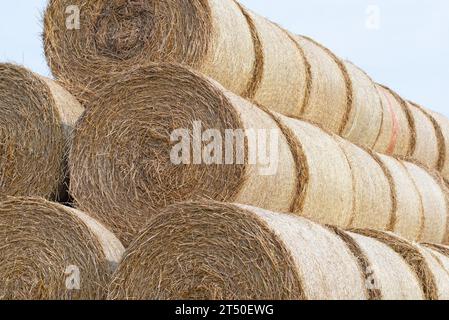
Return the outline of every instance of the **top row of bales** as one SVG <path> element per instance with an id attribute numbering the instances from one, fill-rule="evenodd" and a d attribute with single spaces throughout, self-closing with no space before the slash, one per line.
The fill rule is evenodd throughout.
<path id="1" fill-rule="evenodd" d="M 232 0 L 153 1 L 127 2 L 121 1 L 51 0 L 45 15 L 44 43 L 46 55 L 53 73 L 79 99 L 84 102 L 92 99 L 98 85 L 108 80 L 111 74 L 152 62 L 175 62 L 187 65 L 216 80 L 231 91 L 279 113 L 308 120 L 359 145 L 385 154 L 412 158 L 431 168 L 437 169 L 449 180 L 449 119 L 406 100 L 388 88 L 374 83 L 367 74 L 351 63 L 340 59 L 329 50 L 310 38 L 295 35 L 254 13 Z M 76 5 L 80 12 L 80 29 L 68 30 L 67 7 Z"/>

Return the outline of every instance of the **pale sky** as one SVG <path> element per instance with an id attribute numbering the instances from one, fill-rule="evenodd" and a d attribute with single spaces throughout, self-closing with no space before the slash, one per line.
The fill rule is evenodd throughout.
<path id="1" fill-rule="evenodd" d="M 406 98 L 449 116 L 449 1 L 445 0 L 310 0 L 239 0 L 248 8 L 278 23 L 293 32 L 310 36 L 328 47 L 340 56 L 352 61 L 364 69 L 375 81 L 388 85 Z M 0 61 L 21 63 L 33 70 L 44 75 L 50 75 L 43 53 L 41 41 L 42 26 L 41 17 L 48 0 L 16 0 L 3 2 L 0 14 Z"/>

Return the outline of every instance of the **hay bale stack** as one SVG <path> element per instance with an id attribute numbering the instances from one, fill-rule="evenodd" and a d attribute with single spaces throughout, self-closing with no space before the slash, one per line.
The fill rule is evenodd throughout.
<path id="1" fill-rule="evenodd" d="M 127 250 L 109 288 L 108 299 L 313 299 L 436 299 L 445 297 L 447 283 L 432 257 L 426 253 L 426 249 L 391 235 L 367 230 L 346 232 L 334 227 L 324 227 L 303 218 L 287 214 L 275 213 L 248 206 L 210 202 L 190 202 L 169 206 L 154 218 L 139 235 Z"/>
<path id="2" fill-rule="evenodd" d="M 414 120 L 415 128 L 415 146 L 410 157 L 417 160 L 432 169 L 437 169 L 440 155 L 438 135 L 437 134 L 435 126 L 431 117 L 418 105 L 414 103 L 407 102 L 407 105 Z"/>
<path id="3" fill-rule="evenodd" d="M 351 109 L 344 121 L 343 130 L 339 133 L 345 138 L 362 146 L 371 148 L 375 145 L 381 130 L 383 113 L 383 106 L 379 95 L 373 82 L 365 72 L 351 63 L 346 61 L 344 63 L 352 83 L 352 88 L 353 92 Z"/>
<path id="4" fill-rule="evenodd" d="M 343 62 L 329 50 L 309 38 L 294 35 L 275 24 L 255 14 L 233 0 L 132 1 L 118 0 L 109 1 L 67 0 L 51 0 L 45 14 L 44 46 L 48 62 L 55 76 L 83 103 L 94 99 L 98 87 L 113 74 L 122 72 L 139 65 L 145 65 L 152 62 L 167 62 L 184 64 L 216 80 L 231 91 L 279 113 L 292 117 L 298 117 L 318 123 L 327 130 L 340 135 L 354 143 L 389 155 L 409 156 L 432 167 L 438 166 L 435 162 L 435 138 L 428 118 L 413 108 L 410 112 L 405 101 L 390 89 L 377 85 L 361 70 L 349 62 Z M 79 30 L 68 29 L 66 24 L 71 22 L 66 12 L 68 6 L 79 6 L 81 15 L 81 22 Z M 432 138 L 430 146 L 424 143 Z"/>
<path id="5" fill-rule="evenodd" d="M 38 198 L 17 198 L 9 197 L 0 203 L 0 280 L 0 299 L 52 300 L 71 299 L 104 299 L 106 293 L 105 288 L 111 275 L 121 258 L 124 248 L 114 235 L 93 219 L 80 211 L 69 208 Z"/>
<path id="6" fill-rule="evenodd" d="M 19 66 L 8 64 L 0 64 L 0 194 L 15 196 L 38 196 L 50 199 L 56 199 L 60 198 L 64 188 L 65 170 L 65 159 L 71 131 L 76 121 L 83 111 L 82 107 L 68 92 L 52 81 L 41 77 Z"/>
<path id="7" fill-rule="evenodd" d="M 110 83 L 100 90 L 77 126 L 69 163 L 72 178 L 71 193 L 80 209 L 93 213 L 127 245 L 153 214 L 166 205 L 182 201 L 204 199 L 247 204 L 282 212 L 294 212 L 319 222 L 346 227 L 368 227 L 390 230 L 400 214 L 401 226 L 407 234 L 413 235 L 423 222 L 414 218 L 415 210 L 421 210 L 421 202 L 413 202 L 417 192 L 403 195 L 401 201 L 415 205 L 410 214 L 404 209 L 398 213 L 394 211 L 398 190 L 394 190 L 389 173 L 374 156 L 355 146 L 347 145 L 343 151 L 335 137 L 316 126 L 260 108 L 226 90 L 216 82 L 182 66 L 171 64 L 156 64 L 132 70 L 112 78 Z M 262 141 L 246 135 L 251 132 L 264 137 L 268 149 L 263 149 Z M 242 139 L 232 139 L 230 149 L 226 138 L 230 133 L 231 137 L 240 131 Z M 272 155 L 268 165 L 260 157 L 260 153 Z M 209 147 L 213 139 L 219 143 L 219 150 Z M 436 196 L 429 194 L 422 194 L 430 203 Z M 215 134 L 203 137 L 212 128 Z M 205 156 L 213 153 L 214 157 L 208 160 Z M 433 241 L 435 235 L 422 240 Z M 181 145 L 185 152 L 179 158 Z"/>
<path id="8" fill-rule="evenodd" d="M 346 226 L 352 214 L 352 176 L 346 157 L 332 137 L 321 130 L 309 124 L 264 111 L 226 90 L 217 83 L 181 66 L 169 64 L 163 65 L 159 64 L 137 69 L 111 79 L 111 85 L 98 92 L 98 98 L 94 100 L 77 126 L 72 150 L 70 155 L 71 193 L 79 207 L 86 212 L 93 212 L 127 244 L 146 223 L 153 213 L 168 204 L 187 200 L 207 198 L 222 201 L 233 201 L 285 212 L 303 212 L 325 222 Z M 265 175 L 262 171 L 267 166 L 259 161 L 249 162 L 248 155 L 238 164 L 237 147 L 232 150 L 233 165 L 225 165 L 225 147 L 215 163 L 196 162 L 192 151 L 185 164 L 173 163 L 170 156 L 176 143 L 169 140 L 172 133 L 182 128 L 193 129 L 193 124 L 199 120 L 204 131 L 210 129 L 217 130 L 221 137 L 226 137 L 226 130 L 243 130 L 278 135 L 276 149 L 268 151 L 275 155 L 275 172 Z M 252 145 L 250 139 L 244 139 L 246 153 Z M 200 142 L 200 152 L 204 151 L 207 142 Z"/>

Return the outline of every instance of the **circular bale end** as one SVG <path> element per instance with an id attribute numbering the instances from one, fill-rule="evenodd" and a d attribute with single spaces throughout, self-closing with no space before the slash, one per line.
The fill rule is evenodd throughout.
<path id="1" fill-rule="evenodd" d="M 89 84 L 91 79 L 100 75 L 105 79 L 113 71 L 124 71 L 135 65 L 140 65 L 150 61 L 175 61 L 196 67 L 210 51 L 210 38 L 213 31 L 211 12 L 208 0 L 170 1 L 166 0 L 160 1 L 93 0 L 50 0 L 44 18 L 44 47 L 46 56 L 54 75 L 68 82 L 75 95 L 79 96 L 83 86 Z"/>
<path id="2" fill-rule="evenodd" d="M 152 220 L 146 228 L 127 250 L 123 260 L 116 272 L 109 289 L 108 299 L 155 299 L 159 300 L 188 299 L 224 299 L 228 300 L 241 299 L 300 299 L 304 298 L 296 268 L 291 255 L 281 240 L 257 214 L 234 205 L 207 202 L 205 203 L 189 203 L 170 206 Z"/>
<path id="3" fill-rule="evenodd" d="M 137 69 L 112 80 L 109 85 L 98 91 L 98 98 L 93 101 L 77 125 L 69 162 L 71 177 L 71 193 L 80 209 L 93 214 L 114 231 L 126 245 L 145 224 L 155 210 L 180 201 L 204 198 L 222 201 L 231 200 L 239 191 L 246 175 L 246 166 L 242 164 L 224 165 L 226 156 L 224 150 L 210 164 L 203 155 L 212 138 L 203 140 L 203 133 L 209 132 L 218 139 L 226 137 L 227 130 L 234 130 L 243 128 L 238 114 L 231 103 L 214 83 L 181 66 L 160 64 Z M 233 160 L 237 158 L 237 146 L 233 151 Z"/>
<path id="4" fill-rule="evenodd" d="M 9 197 L 0 203 L 0 264 L 0 299 L 40 300 L 83 299 L 105 299 L 105 288 L 109 280 L 110 275 L 118 263 L 124 250 L 121 244 L 112 234 L 90 217 L 79 211 L 37 198 L 15 198 Z"/>
<path id="5" fill-rule="evenodd" d="M 10 64 L 0 64 L 0 194 L 14 196 L 38 196 L 48 198 L 57 198 L 64 180 L 65 154 L 65 131 L 59 107 L 56 102 L 50 87 L 40 77 L 21 67 Z"/>

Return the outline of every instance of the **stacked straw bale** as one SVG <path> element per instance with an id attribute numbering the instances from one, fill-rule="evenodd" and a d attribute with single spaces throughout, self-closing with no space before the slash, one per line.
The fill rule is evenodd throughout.
<path id="1" fill-rule="evenodd" d="M 82 212 L 38 198 L 7 197 L 0 205 L 0 289 L 0 299 L 50 300 L 73 299 L 104 299 L 106 295 L 106 289 L 110 276 L 119 262 L 124 251 L 123 247 L 117 238 L 96 221 Z"/>
<path id="2" fill-rule="evenodd" d="M 199 0 L 183 1 L 154 0 L 129 2 L 124 0 L 51 0 L 45 14 L 44 48 L 47 58 L 54 75 L 82 102 L 92 100 L 97 90 L 111 75 L 151 62 L 173 62 L 186 65 L 216 80 L 229 90 L 281 114 L 318 123 L 328 131 L 338 134 L 356 144 L 385 154 L 411 158 L 433 168 L 437 168 L 449 180 L 449 166 L 440 155 L 447 152 L 444 144 L 438 143 L 438 139 L 449 136 L 449 128 L 428 116 L 426 109 L 418 110 L 388 88 L 375 84 L 364 72 L 351 63 L 342 61 L 328 49 L 309 38 L 295 35 L 252 12 L 233 0 Z M 79 30 L 67 30 L 67 17 L 66 10 L 69 5 L 77 5 L 80 9 L 82 23 Z"/>
<path id="3" fill-rule="evenodd" d="M 43 78 L 21 67 L 10 64 L 0 64 L 0 195 L 23 196 L 38 196 L 53 199 L 61 198 L 64 188 L 67 146 L 74 124 L 83 111 L 82 107 L 68 92 L 51 80 Z"/>
<path id="4" fill-rule="evenodd" d="M 446 190 L 438 175 L 406 161 L 377 155 L 340 139 L 309 123 L 281 115 L 258 107 L 224 89 L 220 84 L 180 65 L 170 64 L 154 64 L 132 70 L 111 78 L 110 83 L 99 89 L 97 97 L 89 104 L 86 112 L 77 125 L 69 162 L 72 177 L 71 193 L 81 210 L 92 213 L 119 236 L 123 243 L 128 244 L 153 214 L 166 205 L 182 201 L 202 199 L 242 203 L 282 212 L 294 212 L 321 223 L 346 227 L 369 228 L 394 231 L 409 239 L 440 243 L 446 238 L 448 208 L 445 197 Z M 249 152 L 241 163 L 236 162 L 237 148 L 231 148 L 234 165 L 226 165 L 226 145 L 214 163 L 196 162 L 194 152 L 189 152 L 185 163 L 174 163 L 170 156 L 176 144 L 170 137 L 180 128 L 192 129 L 197 121 L 201 121 L 202 129 L 215 129 L 220 137 L 226 137 L 226 130 L 270 130 L 278 135 L 276 149 L 267 151 L 276 155 L 273 172 L 264 176 L 261 172 L 267 166 L 261 161 L 249 162 Z M 209 139 L 193 146 L 187 144 L 186 150 L 207 150 Z M 245 152 L 252 146 L 250 139 L 243 139 Z M 195 141 L 195 134 L 189 131 L 186 135 Z"/>
<path id="5" fill-rule="evenodd" d="M 190 202 L 169 206 L 154 218 L 127 249 L 109 287 L 108 299 L 325 299 L 360 299 L 364 300 L 389 299 L 448 299 L 449 249 L 439 246 L 413 244 L 392 234 L 366 230 L 347 232 L 334 227 L 324 227 L 303 218 L 287 214 L 275 213 L 248 206 L 213 202 Z"/>

